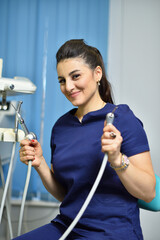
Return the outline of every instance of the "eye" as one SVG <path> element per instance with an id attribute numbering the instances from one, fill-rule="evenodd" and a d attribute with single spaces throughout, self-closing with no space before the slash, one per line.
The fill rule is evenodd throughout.
<path id="1" fill-rule="evenodd" d="M 80 76 L 80 74 L 74 74 L 72 77 L 73 80 L 78 80 Z"/>
<path id="2" fill-rule="evenodd" d="M 61 84 L 65 84 L 66 80 L 65 82 L 65 78 L 64 80 L 63 78 L 59 80 L 60 85 Z"/>

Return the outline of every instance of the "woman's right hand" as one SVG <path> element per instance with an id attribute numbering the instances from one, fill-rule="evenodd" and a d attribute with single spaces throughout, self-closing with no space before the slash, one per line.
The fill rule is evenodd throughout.
<path id="1" fill-rule="evenodd" d="M 40 143 L 36 140 L 31 140 L 25 139 L 20 142 L 20 147 L 21 147 L 19 151 L 20 155 L 20 161 L 28 165 L 28 161 L 31 160 L 32 162 L 32 166 L 34 167 L 38 167 L 40 166 L 43 159 L 43 154 L 42 149 Z"/>

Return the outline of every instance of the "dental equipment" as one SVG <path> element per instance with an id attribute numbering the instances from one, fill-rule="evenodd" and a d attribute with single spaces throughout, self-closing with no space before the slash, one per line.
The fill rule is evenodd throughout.
<path id="1" fill-rule="evenodd" d="M 2 71 L 3 63 L 3 59 L 0 59 L 0 96 L 2 96 L 2 101 L 0 105 L 0 110 L 7 110 L 8 108 L 6 100 L 7 95 L 8 96 L 13 96 L 23 94 L 33 94 L 36 90 L 36 86 L 27 78 L 17 76 L 13 78 L 6 78 L 2 77 Z"/>
<path id="2" fill-rule="evenodd" d="M 15 135 L 15 141 L 13 143 L 11 158 L 9 166 L 8 173 L 6 181 L 6 185 L 5 183 L 2 169 L 2 165 L 0 165 L 1 171 L 2 184 L 4 188 L 3 196 L 2 198 L 0 212 L 0 224 L 1 222 L 1 221 L 3 213 L 5 202 L 6 201 L 6 207 L 7 213 L 8 223 L 9 227 L 10 237 L 13 238 L 12 224 L 11 223 L 10 211 L 8 199 L 6 200 L 7 195 L 8 190 L 11 177 L 13 166 L 14 159 L 16 146 L 16 141 L 18 138 L 18 123 L 15 117 L 15 129 L 14 127 Z M 20 110 L 21 102 L 20 101 L 17 108 L 18 112 Z"/>
<path id="3" fill-rule="evenodd" d="M 6 206 L 8 222 L 9 227 L 10 237 L 13 238 L 13 234 L 11 222 L 10 212 L 10 208 L 9 203 L 7 198 L 6 200 L 8 190 L 11 177 L 13 165 L 15 152 L 16 146 L 16 142 L 13 142 L 12 152 L 11 157 L 10 163 L 8 171 L 7 179 L 6 180 L 6 184 L 3 180 L 4 178 L 3 174 L 2 167 L 1 165 L 1 176 L 3 188 L 4 188 L 3 193 L 1 204 L 0 213 L 0 223 L 1 223 L 3 212 L 5 203 L 6 201 Z M 4 185 L 5 183 L 5 187 Z"/>
<path id="4" fill-rule="evenodd" d="M 16 142 L 21 140 L 24 139 L 24 133 L 26 134 L 28 139 L 32 138 L 32 139 L 36 136 L 32 133 L 29 133 L 22 118 L 21 119 L 21 115 L 18 115 L 19 113 L 22 102 L 19 102 L 16 112 L 15 125 L 14 129 L 2 128 L 0 128 L 0 141 L 9 142 L 13 142 L 13 144 L 11 156 L 6 182 L 3 181 L 2 185 L 4 187 L 0 210 L 0 224 L 2 217 L 5 203 L 6 201 L 6 206 L 8 222 L 9 226 L 11 240 L 13 237 L 10 214 L 9 210 L 9 207 L 6 199 L 9 186 L 13 169 L 13 165 L 16 147 Z M 0 102 L 0 106 L 1 118 L 10 112 L 10 102 L 6 101 L 7 96 L 12 96 L 24 94 L 32 94 L 36 91 L 36 87 L 28 78 L 20 77 L 8 78 L 2 77 L 3 59 L 0 58 L 0 97 L 2 97 L 2 101 Z M 24 199 L 21 206 L 22 210 L 21 211 L 21 216 L 23 216 L 23 205 L 25 201 L 25 196 L 24 194 Z M 19 121 L 24 131 L 20 130 L 18 130 L 18 123 Z M 29 180 L 26 180 L 26 185 L 25 189 L 28 189 L 27 184 L 29 184 Z M 3 169 L 0 169 L 1 173 L 1 178 L 3 178 Z M 4 161 L 3 160 L 0 155 L 0 161 Z M 32 168 L 28 166 L 28 171 L 29 173 L 29 168 L 31 169 Z M 29 162 L 29 166 L 32 164 L 30 163 Z M 20 222 L 22 218 L 23 217 L 21 217 Z M 5 182 L 5 187 L 4 185 Z"/>
<path id="5" fill-rule="evenodd" d="M 28 162 L 28 169 L 27 174 L 26 181 L 24 189 L 24 193 L 23 194 L 21 206 L 19 219 L 18 230 L 18 237 L 21 233 L 21 230 L 23 218 L 24 207 L 27 193 L 30 179 L 31 173 L 32 162 L 30 159 Z M 14 106 L 15 105 L 12 105 L 16 112 L 17 117 L 18 121 L 22 128 L 25 134 L 25 138 L 30 140 L 35 139 L 37 139 L 36 135 L 32 132 L 29 132 L 25 124 L 24 120 L 21 115 Z"/>
<path id="6" fill-rule="evenodd" d="M 104 156 L 101 166 L 95 181 L 85 201 L 77 215 L 68 228 L 59 239 L 60 240 L 64 240 L 68 236 L 80 219 L 90 202 L 99 184 L 102 177 L 107 164 L 108 158 L 107 152 Z M 114 113 L 117 108 L 116 106 L 114 109 L 114 110 L 106 115 L 106 119 L 107 125 L 113 124 L 114 118 Z"/>
<path id="7" fill-rule="evenodd" d="M 8 224 L 10 235 L 11 240 L 13 237 L 13 233 L 11 220 L 10 213 L 10 208 L 8 199 L 6 199 L 6 210 L 7 214 Z M 0 173 L 3 189 L 4 191 L 5 185 L 5 180 L 4 176 L 3 171 L 1 160 L 0 158 Z M 2 212 L 3 214 L 3 209 Z M 1 215 L 2 217 L 2 214 Z"/>

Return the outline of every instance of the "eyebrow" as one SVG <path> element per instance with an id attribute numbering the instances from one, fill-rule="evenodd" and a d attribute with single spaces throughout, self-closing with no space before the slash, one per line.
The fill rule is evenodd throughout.
<path id="1" fill-rule="evenodd" d="M 69 76 L 70 76 L 76 72 L 81 70 L 76 69 L 76 70 L 71 71 L 69 74 Z M 58 75 L 58 79 L 61 79 L 65 77 L 59 76 Z"/>

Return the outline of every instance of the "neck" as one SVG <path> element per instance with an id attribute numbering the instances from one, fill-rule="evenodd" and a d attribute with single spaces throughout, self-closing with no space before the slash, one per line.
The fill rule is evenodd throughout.
<path id="1" fill-rule="evenodd" d="M 82 121 L 84 115 L 85 115 L 90 112 L 98 110 L 104 107 L 106 104 L 101 98 L 97 99 L 96 101 L 92 101 L 92 105 L 90 104 L 83 106 L 79 106 L 77 112 L 76 111 L 75 116 L 77 116 L 80 121 Z"/>

